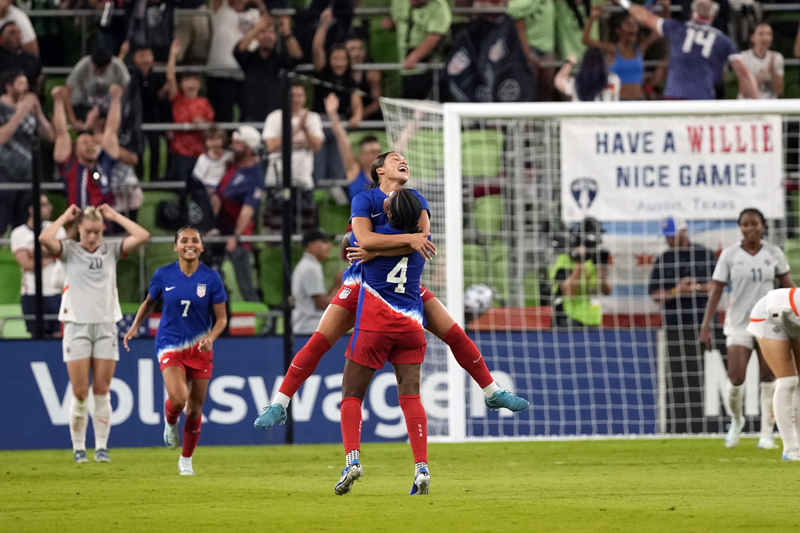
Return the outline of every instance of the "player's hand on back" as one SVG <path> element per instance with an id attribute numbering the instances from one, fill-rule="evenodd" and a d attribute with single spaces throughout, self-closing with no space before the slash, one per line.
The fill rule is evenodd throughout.
<path id="1" fill-rule="evenodd" d="M 415 250 L 425 257 L 425 259 L 430 260 L 437 250 L 434 244 L 428 240 L 430 233 L 417 233 L 415 234 L 409 234 L 410 238 L 410 242 L 409 245 Z"/>
<path id="2" fill-rule="evenodd" d="M 350 264 L 361 264 L 371 260 L 378 256 L 378 254 L 374 252 L 369 252 L 357 246 L 353 247 L 347 247 L 347 259 Z"/>

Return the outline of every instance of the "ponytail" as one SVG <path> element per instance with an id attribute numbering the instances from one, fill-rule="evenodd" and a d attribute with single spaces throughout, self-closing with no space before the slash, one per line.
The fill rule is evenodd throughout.
<path id="1" fill-rule="evenodd" d="M 380 177 L 377 171 L 378 168 L 382 168 L 385 164 L 385 160 L 388 156 L 394 152 L 390 151 L 384 153 L 380 155 L 373 161 L 370 173 L 370 177 L 372 178 L 372 182 L 367 186 L 367 189 L 371 189 L 378 188 L 380 184 Z"/>

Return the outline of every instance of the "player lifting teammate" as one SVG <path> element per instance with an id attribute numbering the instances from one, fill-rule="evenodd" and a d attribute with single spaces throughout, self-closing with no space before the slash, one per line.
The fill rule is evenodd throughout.
<path id="1" fill-rule="evenodd" d="M 158 269 L 151 280 L 148 295 L 141 306 L 131 327 L 124 337 L 124 346 L 128 349 L 128 341 L 135 336 L 139 326 L 153 311 L 157 300 L 163 299 L 163 309 L 155 341 L 156 351 L 168 396 L 165 405 L 165 421 L 164 444 L 172 450 L 178 448 L 179 440 L 177 423 L 181 412 L 186 408 L 186 419 L 183 432 L 184 443 L 178 464 L 180 475 L 194 475 L 192 457 L 199 438 L 202 419 L 202 406 L 206 396 L 213 365 L 213 343 L 227 326 L 225 303 L 227 298 L 219 273 L 200 263 L 199 258 L 204 249 L 201 235 L 195 227 L 187 226 L 176 232 L 174 248 L 178 255 L 178 261 Z M 212 328 L 212 316 L 216 320 Z"/>
<path id="2" fill-rule="evenodd" d="M 105 204 L 97 208 L 89 206 L 83 211 L 76 205 L 72 205 L 40 235 L 40 241 L 50 254 L 63 260 L 65 271 L 65 283 L 58 320 L 64 323 L 63 358 L 66 363 L 73 394 L 70 409 L 70 433 L 72 439 L 74 462 L 87 463 L 85 440 L 89 414 L 88 397 L 91 373 L 94 404 L 92 419 L 95 437 L 95 462 L 110 462 L 107 450 L 111 416 L 110 385 L 119 356 L 117 322 L 122 319 L 116 280 L 116 260 L 134 251 L 149 238 L 149 232 Z M 130 235 L 124 238 L 103 239 L 104 220 L 121 225 Z M 76 219 L 80 241 L 65 240 L 60 241 L 55 237 L 59 229 Z"/>
<path id="3" fill-rule="evenodd" d="M 255 428 L 267 429 L 286 420 L 286 407 L 303 382 L 311 376 L 322 357 L 340 337 L 353 328 L 356 321 L 356 311 L 360 290 L 363 263 L 376 255 L 388 256 L 406 254 L 416 251 L 428 260 L 437 249 L 427 238 L 430 232 L 429 204 L 415 191 L 411 190 L 420 200 L 423 209 L 419 224 L 422 234 L 384 235 L 374 232 L 372 228 L 389 223 L 382 205 L 390 192 L 402 190 L 409 178 L 409 165 L 397 152 L 386 152 L 374 160 L 371 170 L 372 187 L 353 198 L 351 221 L 359 249 L 352 250 L 349 259 L 356 261 L 344 274 L 342 288 L 327 308 L 315 332 L 303 348 L 296 354 L 272 405 L 266 406 L 255 422 Z M 442 304 L 429 290 L 422 288 L 421 292 L 426 322 L 426 329 L 448 344 L 455 359 L 483 389 L 486 405 L 492 409 L 506 408 L 515 412 L 527 409 L 527 401 L 499 388 L 492 377 L 478 348 L 450 315 Z"/>
<path id="4" fill-rule="evenodd" d="M 761 378 L 760 394 L 761 414 L 761 432 L 757 447 L 761 449 L 772 449 L 776 447 L 772 436 L 774 423 L 773 411 L 774 377 L 765 361 L 752 333 L 748 332 L 749 316 L 757 301 L 771 291 L 777 278 L 781 287 L 794 287 L 787 259 L 779 247 L 762 239 L 766 224 L 763 214 L 758 209 L 748 208 L 741 212 L 738 221 L 743 237 L 742 241 L 724 248 L 712 276 L 714 283 L 710 293 L 700 333 L 700 341 L 707 350 L 711 348 L 711 333 L 710 326 L 723 290 L 727 283 L 731 284 L 730 302 L 726 311 L 724 326 L 726 340 L 729 380 L 730 378 L 729 399 L 731 422 L 725 441 L 726 448 L 734 448 L 738 443 L 744 426 L 743 403 L 745 372 L 753 349 L 757 349 Z"/>

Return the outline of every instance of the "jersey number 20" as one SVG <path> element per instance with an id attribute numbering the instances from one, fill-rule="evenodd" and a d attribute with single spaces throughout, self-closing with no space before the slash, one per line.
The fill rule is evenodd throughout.
<path id="1" fill-rule="evenodd" d="M 386 279 L 387 283 L 396 283 L 397 285 L 394 290 L 395 293 L 405 294 L 405 283 L 407 282 L 407 278 L 406 274 L 408 266 L 408 258 L 404 256 L 389 273 Z"/>

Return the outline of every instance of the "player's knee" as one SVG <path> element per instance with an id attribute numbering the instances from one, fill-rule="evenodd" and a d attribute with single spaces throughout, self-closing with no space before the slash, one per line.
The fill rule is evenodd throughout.
<path id="1" fill-rule="evenodd" d="M 77 387 L 73 386 L 73 396 L 77 399 L 82 401 L 87 399 L 88 395 L 89 389 L 88 385 L 84 386 L 79 386 Z"/>
<path id="2" fill-rule="evenodd" d="M 173 408 L 177 410 L 182 410 L 186 407 L 187 399 L 187 395 L 183 395 L 177 394 L 179 395 L 169 395 L 169 400 Z"/>
<path id="3" fill-rule="evenodd" d="M 398 384 L 398 396 L 415 395 L 420 394 L 420 386 L 419 381 L 415 383 L 410 383 Z"/>
<path id="4" fill-rule="evenodd" d="M 733 372 L 729 374 L 729 380 L 733 386 L 740 386 L 744 383 L 745 379 L 745 372 Z"/>
<path id="5" fill-rule="evenodd" d="M 202 411 L 201 406 L 193 406 L 186 410 L 187 416 L 188 418 L 192 418 L 194 419 L 202 416 Z"/>
<path id="6" fill-rule="evenodd" d="M 94 395 L 102 395 L 109 394 L 110 390 L 110 384 L 106 384 L 94 383 L 92 389 Z"/>

